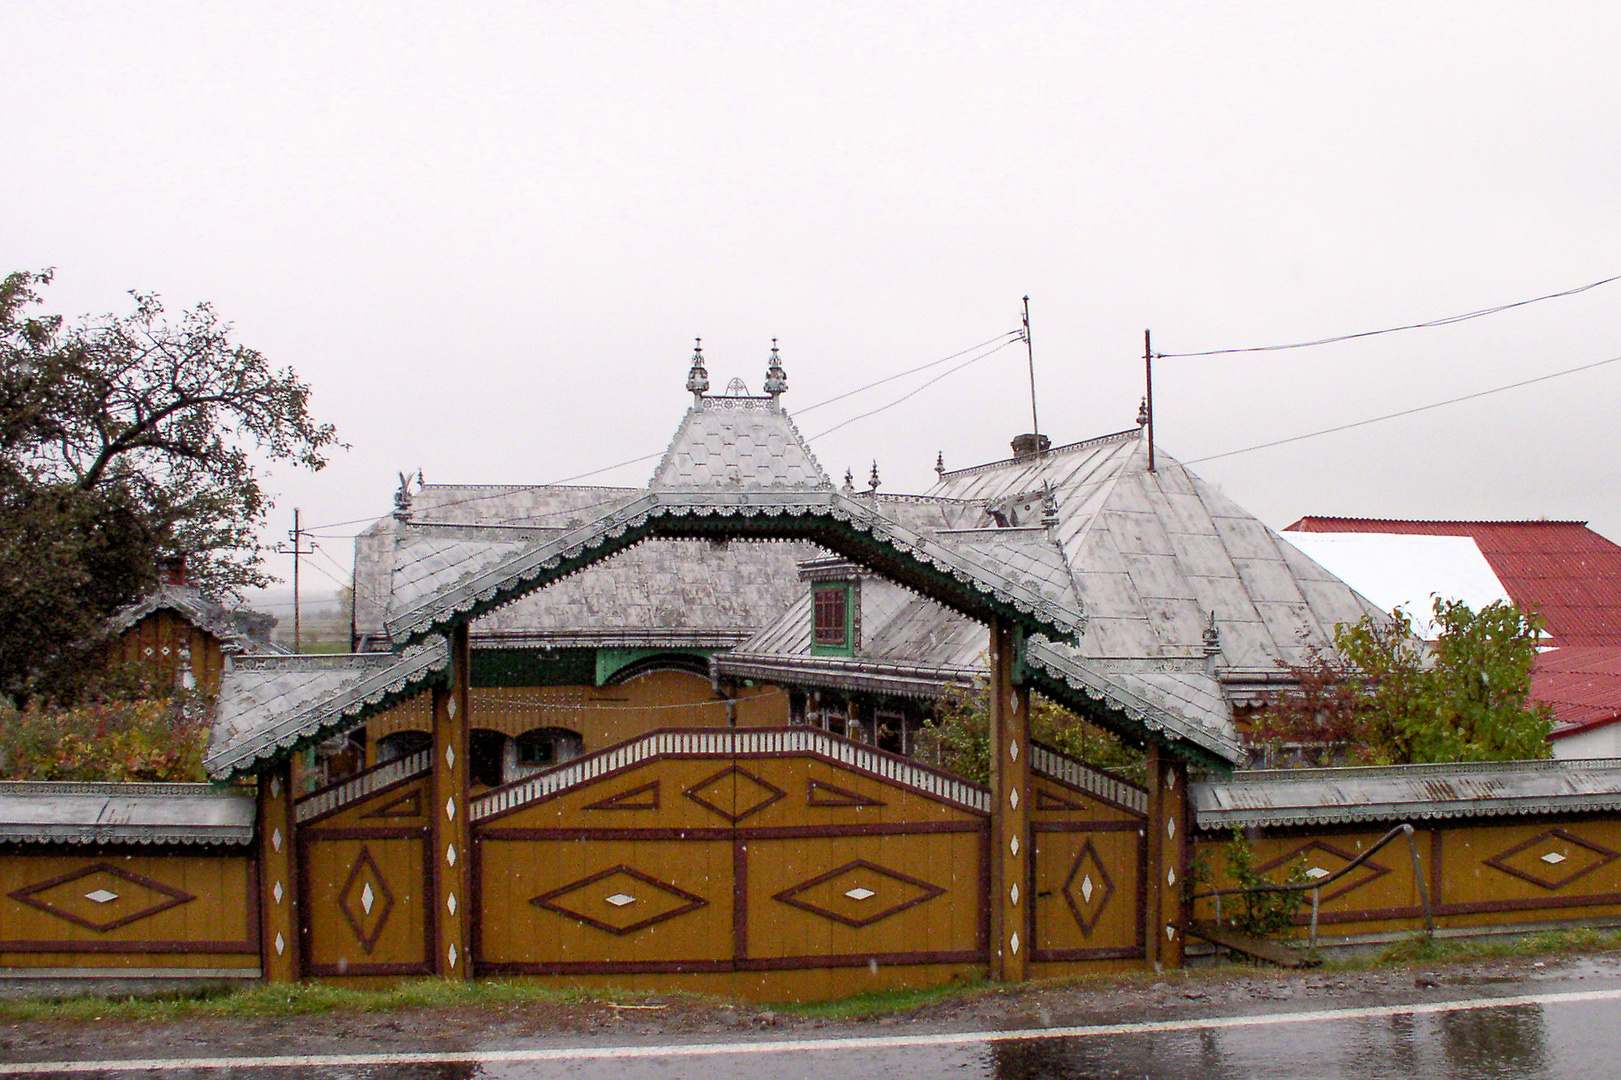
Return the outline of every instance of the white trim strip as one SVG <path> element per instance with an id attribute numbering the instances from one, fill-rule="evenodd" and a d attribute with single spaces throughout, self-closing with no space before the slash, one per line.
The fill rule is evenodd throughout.
<path id="1" fill-rule="evenodd" d="M 385 764 L 353 780 L 295 804 L 295 819 L 300 823 L 363 799 L 383 787 L 427 771 L 431 768 L 432 750 L 428 749 Z"/>
<path id="2" fill-rule="evenodd" d="M 906 1035 L 655 1045 L 544 1048 L 458 1052 L 321 1054 L 217 1057 L 35 1061 L 0 1064 L 0 1076 L 20 1075 L 268 1068 L 329 1068 L 468 1063 L 477 1064 L 691 1058 L 740 1055 L 865 1051 L 1182 1032 L 1203 1031 L 1452 1013 L 1541 1005 L 1621 1000 L 1621 988 L 1477 998 L 1455 1001 L 1333 1009 L 1252 1015 L 1064 1027 Z"/>

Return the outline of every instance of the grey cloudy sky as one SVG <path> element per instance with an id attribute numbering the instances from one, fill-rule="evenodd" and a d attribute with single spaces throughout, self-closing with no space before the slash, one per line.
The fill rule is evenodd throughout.
<path id="1" fill-rule="evenodd" d="M 1142 329 L 1166 352 L 1292 341 L 1434 318 L 1621 274 L 1621 80 L 1614 77 L 1621 9 L 1612 3 L 1120 3 L 120 4 L 16 1 L 0 8 L 7 142 L 0 178 L 0 246 L 8 268 L 58 267 L 50 307 L 71 314 L 120 308 L 126 288 L 160 292 L 172 309 L 209 299 L 248 342 L 315 385 L 315 410 L 354 446 L 318 476 L 276 475 L 278 535 L 296 504 L 315 526 L 386 513 L 396 472 L 421 466 L 430 482 L 545 483 L 662 449 L 681 415 L 692 336 L 702 335 L 716 389 L 737 374 L 758 391 L 771 336 L 780 337 L 799 426 L 808 436 L 902 396 L 944 366 L 806 414 L 805 406 L 1013 330 L 1022 294 L 1032 295 L 1042 426 L 1059 443 L 1130 427 L 1141 392 Z M 1386 516 L 1582 518 L 1621 540 L 1619 364 L 1448 409 L 1194 466 L 1275 527 L 1307 512 Z M 1160 446 L 1186 461 L 1621 355 L 1620 284 L 1461 325 L 1293 352 L 1161 362 L 1155 369 Z M 922 491 L 939 449 L 952 467 L 998 458 L 1029 421 L 1024 357 L 1016 345 L 812 444 L 830 474 L 879 462 L 886 490 Z M 640 485 L 653 470 L 646 461 L 593 479 Z M 321 542 L 346 567 L 345 526 Z"/>

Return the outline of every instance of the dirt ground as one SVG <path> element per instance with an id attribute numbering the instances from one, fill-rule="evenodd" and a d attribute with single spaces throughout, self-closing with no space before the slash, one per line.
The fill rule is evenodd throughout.
<path id="1" fill-rule="evenodd" d="M 203 1017 L 174 1021 L 0 1021 L 0 1061 L 105 1054 L 117 1057 L 281 1053 L 493 1050 L 536 1043 L 650 1043 L 707 1039 L 822 1037 L 900 1029 L 911 1032 L 996 1030 L 1171 1019 L 1284 1010 L 1357 1007 L 1526 993 L 1621 979 L 1621 955 L 1602 953 L 1434 964 L 1366 970 L 1289 972 L 1234 968 L 1111 977 L 1000 990 L 989 986 L 914 1009 L 855 1019 L 835 1019 L 683 996 L 641 999 L 636 1004 L 531 1002 L 508 1006 L 452 1007 L 396 1012 L 333 1011 L 309 1015 L 238 1018 Z"/>

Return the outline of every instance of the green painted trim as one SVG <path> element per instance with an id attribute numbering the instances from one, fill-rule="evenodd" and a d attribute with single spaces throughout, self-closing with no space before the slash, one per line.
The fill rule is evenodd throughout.
<path id="1" fill-rule="evenodd" d="M 857 589 L 853 582 L 828 582 L 812 584 L 812 629 L 811 656 L 853 657 L 855 653 Z M 817 644 L 815 630 L 815 601 L 817 593 L 842 591 L 845 599 L 844 607 L 845 621 L 843 645 Z"/>
<path id="2" fill-rule="evenodd" d="M 602 687 L 617 673 L 637 661 L 654 656 L 671 654 L 706 658 L 713 654 L 713 650 L 685 647 L 647 648 L 599 648 L 595 650 L 595 686 Z"/>

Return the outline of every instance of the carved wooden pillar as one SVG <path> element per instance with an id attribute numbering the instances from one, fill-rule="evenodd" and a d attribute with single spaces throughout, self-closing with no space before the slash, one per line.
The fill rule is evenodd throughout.
<path id="1" fill-rule="evenodd" d="M 1148 816 L 1145 912 L 1147 960 L 1158 969 L 1180 967 L 1183 961 L 1183 897 L 1186 889 L 1189 857 L 1187 778 L 1187 764 L 1152 743 L 1147 749 Z"/>
<path id="2" fill-rule="evenodd" d="M 259 774 L 257 796 L 258 836 L 258 856 L 261 968 L 264 980 L 270 982 L 294 982 L 300 975 L 299 955 L 300 941 L 292 771 L 290 759 L 284 759 Z"/>
<path id="3" fill-rule="evenodd" d="M 997 981 L 1021 981 L 1028 977 L 1030 884 L 1033 879 L 1029 827 L 1029 691 L 1014 685 L 1017 643 L 1013 628 L 1002 618 L 992 623 L 990 638 L 990 783 L 992 794 L 991 824 L 990 977 Z"/>
<path id="4" fill-rule="evenodd" d="M 470 652 L 468 628 L 464 623 L 452 631 L 448 686 L 432 691 L 433 751 L 432 787 L 433 793 L 434 910 L 430 924 L 434 929 L 435 971 L 451 979 L 467 979 L 470 960 L 471 834 L 467 803 L 469 780 L 469 692 Z"/>

